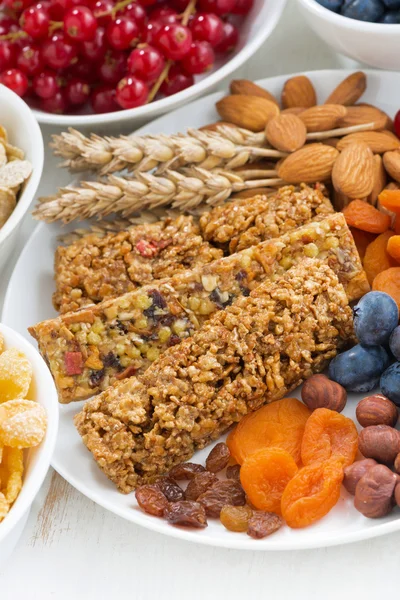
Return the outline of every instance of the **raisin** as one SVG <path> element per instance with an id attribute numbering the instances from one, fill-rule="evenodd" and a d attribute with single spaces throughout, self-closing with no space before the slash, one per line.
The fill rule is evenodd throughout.
<path id="1" fill-rule="evenodd" d="M 158 480 L 155 485 L 160 489 L 169 502 L 176 502 L 185 499 L 185 493 L 179 485 L 172 479 L 166 477 Z"/>
<path id="2" fill-rule="evenodd" d="M 221 442 L 221 443 L 216 444 L 209 454 L 206 460 L 206 469 L 212 473 L 216 473 L 220 471 L 226 467 L 228 463 L 230 456 L 230 452 L 228 447 L 225 443 Z"/>
<path id="3" fill-rule="evenodd" d="M 112 368 L 122 369 L 121 362 L 120 364 L 119 357 L 112 352 L 110 352 L 102 359 L 105 367 L 114 367 Z"/>
<path id="4" fill-rule="evenodd" d="M 105 377 L 105 370 L 104 368 L 100 370 L 92 370 L 89 377 L 89 383 L 91 387 L 97 387 Z"/>
<path id="5" fill-rule="evenodd" d="M 226 472 L 226 477 L 229 479 L 233 479 L 237 481 L 240 481 L 240 470 L 241 468 L 239 464 L 234 464 L 236 465 L 231 465 L 227 467 Z"/>
<path id="6" fill-rule="evenodd" d="M 227 299 L 226 300 L 222 294 L 223 294 L 219 288 L 217 286 L 211 293 L 209 297 L 211 301 L 212 301 L 220 308 L 224 308 L 232 304 L 233 300 L 233 296 L 229 294 Z"/>
<path id="7" fill-rule="evenodd" d="M 136 499 L 141 509 L 147 513 L 159 517 L 163 516 L 165 510 L 168 506 L 168 501 L 160 489 L 155 485 L 144 485 L 136 489 L 135 494 Z"/>
<path id="8" fill-rule="evenodd" d="M 183 526 L 199 528 L 203 528 L 207 526 L 207 522 L 205 510 L 203 506 L 200 503 L 191 501 L 178 501 L 180 502 L 171 503 L 167 506 L 164 512 L 164 516 L 169 523 Z"/>
<path id="9" fill-rule="evenodd" d="M 270 535 L 279 529 L 283 525 L 283 521 L 281 517 L 275 513 L 259 511 L 255 511 L 249 519 L 247 532 L 249 536 L 255 539 L 261 539 Z"/>
<path id="10" fill-rule="evenodd" d="M 207 516 L 214 517 L 219 517 L 222 508 L 226 505 L 241 506 L 245 505 L 246 501 L 245 494 L 239 482 L 232 480 L 227 480 L 223 481 L 218 481 L 209 488 L 197 499 L 205 508 Z"/>
<path id="11" fill-rule="evenodd" d="M 210 486 L 214 484 L 217 480 L 216 476 L 212 473 L 205 471 L 195 476 L 189 483 L 186 489 L 185 495 L 188 500 L 197 500 L 199 496 L 205 492 Z"/>
<path id="12" fill-rule="evenodd" d="M 172 334 L 169 339 L 168 342 L 168 346 L 170 347 L 175 345 L 181 342 L 181 338 L 177 335 L 176 334 Z"/>
<path id="13" fill-rule="evenodd" d="M 238 282 L 242 293 L 245 296 L 249 296 L 250 292 L 249 288 L 244 284 L 245 280 L 247 283 L 247 276 L 248 276 L 246 271 L 242 269 L 236 274 L 235 278 Z"/>
<path id="14" fill-rule="evenodd" d="M 117 328 L 122 332 L 125 334 L 129 333 L 128 332 L 128 329 L 124 323 L 123 323 L 118 319 L 116 322 Z"/>
<path id="15" fill-rule="evenodd" d="M 237 532 L 243 532 L 247 531 L 248 526 L 248 522 L 252 515 L 252 509 L 248 505 L 240 506 L 235 506 L 227 505 L 222 508 L 220 515 L 220 519 L 225 528 L 230 531 Z"/>
<path id="16" fill-rule="evenodd" d="M 155 311 L 158 309 L 164 309 L 167 307 L 167 303 L 163 296 L 158 290 L 155 289 L 148 292 L 149 297 L 153 300 L 151 306 L 143 311 L 143 313 L 146 317 L 153 318 L 155 317 Z"/>
<path id="17" fill-rule="evenodd" d="M 169 475 L 172 479 L 179 480 L 190 480 L 200 473 L 204 472 L 205 468 L 201 465 L 196 463 L 186 462 L 187 463 L 182 463 L 172 468 Z"/>

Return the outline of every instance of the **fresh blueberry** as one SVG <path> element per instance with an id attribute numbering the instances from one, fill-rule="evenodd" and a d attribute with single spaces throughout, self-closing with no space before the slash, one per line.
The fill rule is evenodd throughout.
<path id="1" fill-rule="evenodd" d="M 379 22 L 381 23 L 390 24 L 399 24 L 400 22 L 400 11 L 394 10 L 396 11 L 389 11 L 382 17 L 381 18 Z"/>
<path id="2" fill-rule="evenodd" d="M 389 358 L 387 353 L 383 347 L 379 346 L 366 346 L 359 344 L 349 350 L 338 355 L 332 360 L 329 366 L 329 375 L 330 379 L 340 384 L 348 391 L 361 391 L 365 392 L 371 390 L 378 382 L 380 376 L 389 365 Z"/>
<path id="3" fill-rule="evenodd" d="M 385 7 L 391 11 L 394 11 L 400 9 L 400 0 L 382 0 L 383 4 L 384 2 Z"/>
<path id="4" fill-rule="evenodd" d="M 341 14 L 346 17 L 358 20 L 372 22 L 377 22 L 383 16 L 385 9 L 384 4 L 379 0 L 345 0 L 345 1 L 341 9 Z"/>
<path id="5" fill-rule="evenodd" d="M 383 374 L 380 380 L 380 385 L 382 393 L 391 400 L 398 406 L 400 406 L 400 363 L 396 362 L 387 369 Z"/>
<path id="6" fill-rule="evenodd" d="M 356 335 L 360 343 L 366 345 L 383 345 L 387 343 L 393 330 L 397 327 L 399 320 L 399 311 L 396 303 L 391 296 L 383 292 L 375 291 L 366 294 L 353 309 L 354 317 L 354 326 Z"/>
<path id="7" fill-rule="evenodd" d="M 400 326 L 397 326 L 393 331 L 390 337 L 389 343 L 390 349 L 396 360 L 400 360 Z"/>
<path id="8" fill-rule="evenodd" d="M 320 5 L 334 12 L 338 12 L 341 7 L 343 3 L 343 0 L 316 0 Z"/>

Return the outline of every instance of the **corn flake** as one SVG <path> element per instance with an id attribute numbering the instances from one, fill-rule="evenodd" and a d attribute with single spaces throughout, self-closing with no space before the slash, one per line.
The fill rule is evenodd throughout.
<path id="1" fill-rule="evenodd" d="M 3 403 L 0 407 L 0 443 L 6 446 L 17 448 L 26 448 L 38 445 L 42 440 L 46 432 L 47 420 L 46 412 L 43 406 L 34 401 L 17 399 Z"/>
<path id="2" fill-rule="evenodd" d="M 9 512 L 10 506 L 5 497 L 4 494 L 0 492 L 0 521 L 2 521 L 7 514 Z"/>
<path id="3" fill-rule="evenodd" d="M 13 348 L 3 352 L 0 356 L 0 403 L 15 399 L 26 397 L 29 389 L 32 378 L 32 366 L 24 354 L 15 348 Z"/>
<path id="4" fill-rule="evenodd" d="M 1 494 L 4 494 L 6 500 L 10 505 L 15 501 L 22 487 L 23 463 L 23 450 L 18 448 L 3 447 L 3 458 L 0 467 Z"/>

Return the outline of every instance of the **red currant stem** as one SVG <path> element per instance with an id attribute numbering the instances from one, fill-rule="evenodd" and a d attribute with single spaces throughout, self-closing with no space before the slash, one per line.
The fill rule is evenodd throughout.
<path id="1" fill-rule="evenodd" d="M 133 2 L 131 1 L 137 1 L 135 0 L 121 0 L 121 1 L 114 5 L 114 6 L 110 11 L 106 11 L 96 14 L 96 18 L 108 16 L 110 15 L 115 16 L 115 14 L 122 10 L 127 6 Z"/>
<path id="2" fill-rule="evenodd" d="M 10 40 L 8 41 L 13 41 L 27 37 L 28 37 L 28 35 L 25 31 L 19 30 L 19 31 L 6 34 L 0 36 L 0 41 L 5 41 Z"/>
<path id="3" fill-rule="evenodd" d="M 173 64 L 173 60 L 168 60 L 162 72 L 150 91 L 147 101 L 147 103 L 151 103 L 154 98 L 158 92 L 162 84 L 167 77 L 170 69 Z M 186 26 L 189 21 L 191 15 L 195 12 L 196 2 L 198 0 L 190 0 L 185 10 L 181 16 L 182 21 L 182 25 Z"/>
<path id="4" fill-rule="evenodd" d="M 51 21 L 49 25 L 49 34 L 52 35 L 52 33 L 58 29 L 61 29 L 63 26 L 63 22 L 61 21 Z"/>

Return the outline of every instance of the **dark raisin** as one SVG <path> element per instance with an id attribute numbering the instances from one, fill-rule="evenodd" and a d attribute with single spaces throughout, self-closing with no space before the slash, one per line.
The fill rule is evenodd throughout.
<path id="1" fill-rule="evenodd" d="M 116 323 L 117 326 L 119 330 L 126 334 L 128 333 L 128 329 L 124 323 L 123 323 L 118 319 Z"/>
<path id="2" fill-rule="evenodd" d="M 164 309 L 167 307 L 167 303 L 162 294 L 158 290 L 154 289 L 148 292 L 148 295 L 152 298 L 152 302 L 151 306 L 143 311 L 144 315 L 150 318 L 154 317 L 156 309 Z"/>
<path id="3" fill-rule="evenodd" d="M 206 471 L 199 474 L 190 481 L 186 489 L 185 495 L 188 500 L 197 500 L 200 495 L 204 493 L 207 489 L 217 481 L 217 477 L 211 472 Z"/>
<path id="4" fill-rule="evenodd" d="M 186 462 L 187 463 L 182 463 L 173 467 L 169 473 L 170 477 L 176 480 L 190 480 L 200 473 L 204 472 L 205 468 L 201 465 L 196 463 Z"/>
<path id="5" fill-rule="evenodd" d="M 166 313 L 168 314 L 164 314 L 157 316 L 157 322 L 161 325 L 166 326 L 170 326 L 175 320 L 175 316 L 170 313 Z"/>
<path id="6" fill-rule="evenodd" d="M 241 291 L 243 296 L 248 297 L 250 294 L 250 289 L 246 287 L 242 286 L 240 286 Z"/>
<path id="7" fill-rule="evenodd" d="M 155 485 L 144 485 L 136 489 L 135 494 L 136 499 L 141 509 L 147 513 L 159 517 L 163 516 L 165 510 L 168 506 L 168 501 L 160 489 Z"/>
<path id="8" fill-rule="evenodd" d="M 206 460 L 206 469 L 212 473 L 216 473 L 220 471 L 226 467 L 229 461 L 230 457 L 230 452 L 228 447 L 225 443 L 221 442 L 221 443 L 216 444 L 209 454 Z"/>
<path id="9" fill-rule="evenodd" d="M 185 499 L 185 493 L 179 485 L 172 479 L 166 477 L 158 480 L 155 485 L 160 489 L 169 502 L 176 502 Z"/>
<path id="10" fill-rule="evenodd" d="M 242 506 L 246 504 L 246 499 L 244 491 L 239 482 L 230 479 L 223 481 L 218 481 L 209 488 L 197 499 L 205 508 L 207 516 L 214 517 L 219 517 L 222 509 L 224 505 Z"/>
<path id="11" fill-rule="evenodd" d="M 207 526 L 207 522 L 205 510 L 203 506 L 197 502 L 189 501 L 179 501 L 181 502 L 170 503 L 164 511 L 164 516 L 169 523 L 183 526 L 199 528 L 203 528 Z"/>
<path id="12" fill-rule="evenodd" d="M 259 511 L 254 511 L 248 522 L 247 534 L 251 537 L 257 539 L 261 539 L 270 535 L 279 529 L 283 525 L 283 521 L 281 517 L 275 513 Z"/>
<path id="13" fill-rule="evenodd" d="M 247 279 L 248 275 L 246 271 L 242 269 L 237 273 L 235 277 L 239 284 L 240 289 L 243 295 L 245 296 L 249 296 L 250 292 L 250 291 L 245 282 L 247 283 Z"/>
<path id="14" fill-rule="evenodd" d="M 233 479 L 237 481 L 240 481 L 240 470 L 241 468 L 239 464 L 234 464 L 236 465 L 231 465 L 227 467 L 226 472 L 226 477 L 229 479 Z"/>
<path id="15" fill-rule="evenodd" d="M 232 304 L 233 299 L 233 295 L 228 295 L 228 299 L 227 300 L 223 299 L 221 291 L 217 286 L 211 293 L 209 297 L 211 301 L 212 301 L 220 308 L 224 308 Z"/>
<path id="16" fill-rule="evenodd" d="M 181 342 L 182 341 L 180 337 L 178 335 L 174 334 L 172 334 L 169 339 L 168 342 L 168 346 L 173 346 Z"/>
<path id="17" fill-rule="evenodd" d="M 123 368 L 119 360 L 119 357 L 112 352 L 109 352 L 102 360 L 105 367 L 110 367 L 119 369 Z"/>
<path id="18" fill-rule="evenodd" d="M 235 278 L 239 283 L 246 279 L 247 281 L 247 273 L 244 269 L 240 269 L 242 270 L 238 271 L 235 277 Z"/>
<path id="19" fill-rule="evenodd" d="M 97 387 L 105 377 L 105 370 L 104 368 L 100 370 L 92 370 L 89 377 L 89 383 L 91 387 Z"/>

